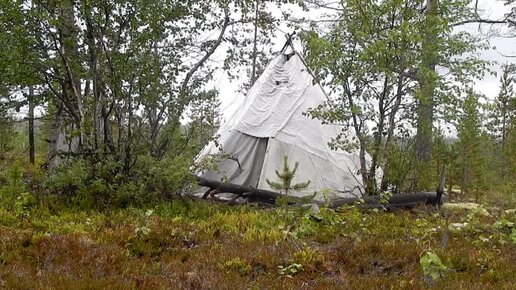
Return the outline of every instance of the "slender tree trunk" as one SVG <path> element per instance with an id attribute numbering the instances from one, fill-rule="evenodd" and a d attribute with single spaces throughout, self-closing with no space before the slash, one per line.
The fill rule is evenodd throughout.
<path id="1" fill-rule="evenodd" d="M 74 12 L 74 0 L 69 0 L 61 2 L 60 13 L 60 42 L 59 53 L 65 73 L 65 80 L 63 86 L 63 93 L 70 101 L 74 106 L 74 123 L 79 133 L 78 146 L 80 150 L 86 142 L 85 131 L 85 115 L 83 101 L 81 95 L 81 81 L 74 76 L 75 67 L 79 65 L 76 60 L 78 54 L 77 41 L 77 34 L 78 28 L 75 21 Z"/>
<path id="2" fill-rule="evenodd" d="M 130 170 L 131 158 L 131 154 L 132 132 L 132 118 L 133 114 L 132 101 L 132 96 L 130 95 L 128 96 L 127 107 L 128 116 L 127 121 L 127 129 L 126 138 L 124 144 L 124 174 L 128 174 Z"/>
<path id="3" fill-rule="evenodd" d="M 152 157 L 157 157 L 157 140 L 159 128 L 158 108 L 157 108 L 159 96 L 159 90 L 156 88 L 160 85 L 156 84 L 152 93 L 155 97 L 155 101 L 149 104 L 149 111 L 148 115 L 150 130 L 150 153 Z M 161 68 L 157 68 L 160 66 L 159 61 L 159 56 L 158 52 L 157 43 L 154 43 L 154 56 L 157 62 L 156 69 L 159 69 L 161 72 Z"/>
<path id="4" fill-rule="evenodd" d="M 34 90 L 32 86 L 29 87 L 28 108 L 28 123 L 29 155 L 29 161 L 31 164 L 35 164 L 35 143 L 34 122 L 34 110 L 35 106 L 34 101 Z"/>
<path id="5" fill-rule="evenodd" d="M 381 153 L 382 149 L 382 139 L 385 123 L 385 99 L 388 93 L 389 88 L 388 83 L 388 76 L 385 76 L 382 93 L 379 100 L 378 107 L 379 109 L 378 126 L 377 134 L 374 137 L 374 146 L 372 154 L 371 168 L 369 170 L 368 183 L 369 191 L 375 194 L 377 190 L 376 173 L 376 169 L 379 157 Z"/>
<path id="6" fill-rule="evenodd" d="M 466 191 L 467 168 L 465 167 L 467 167 L 464 160 L 463 159 L 462 172 L 461 186 L 461 190 L 460 192 L 462 197 Z"/>
<path id="7" fill-rule="evenodd" d="M 103 147 L 104 152 L 107 152 L 112 154 L 116 152 L 116 150 L 114 144 L 110 120 L 110 114 L 111 110 L 108 111 L 107 106 L 105 102 L 105 97 L 101 94 L 103 102 L 101 104 L 101 113 L 102 117 L 103 133 L 104 149 Z"/>
<path id="8" fill-rule="evenodd" d="M 425 175 L 425 171 L 428 167 L 427 165 L 431 157 L 432 145 L 432 140 L 434 112 L 434 98 L 436 86 L 436 80 L 437 76 L 436 69 L 436 62 L 437 58 L 435 44 L 437 40 L 437 36 L 435 26 L 435 18 L 437 14 L 437 10 L 438 0 L 428 0 L 426 9 L 425 34 L 422 47 L 422 70 L 420 73 L 420 90 L 418 94 L 417 119 L 417 126 L 415 156 L 415 173 L 413 179 L 412 186 L 414 191 L 418 190 L 422 186 L 421 177 Z"/>
<path id="9" fill-rule="evenodd" d="M 150 141 L 151 146 L 150 149 L 150 155 L 156 157 L 157 155 L 157 147 L 158 127 L 159 123 L 158 122 L 158 117 L 157 110 L 156 106 L 152 105 L 151 104 L 149 115 L 150 135 L 151 140 Z"/>
<path id="10" fill-rule="evenodd" d="M 404 77 L 401 75 L 399 75 L 397 85 L 396 94 L 394 103 L 389 114 L 389 124 L 387 136 L 385 144 L 385 154 L 390 154 L 391 149 L 394 135 L 396 116 L 397 113 L 401 104 L 403 92 L 403 85 Z M 383 177 L 381 184 L 381 190 L 386 191 L 388 187 L 388 183 L 387 180 L 390 169 L 388 165 L 384 167 Z"/>
<path id="11" fill-rule="evenodd" d="M 360 172 L 362 179 L 363 184 L 365 191 L 365 195 L 369 195 L 373 193 L 371 190 L 369 181 L 368 176 L 367 164 L 365 156 L 367 155 L 365 150 L 366 144 L 365 139 L 362 133 L 362 125 L 357 114 L 355 110 L 351 110 L 353 126 L 356 135 L 359 141 L 359 152 L 360 168 Z M 353 97 L 349 89 L 349 86 L 346 86 L 345 93 L 347 96 L 350 108 L 355 107 Z"/>
<path id="12" fill-rule="evenodd" d="M 127 125 L 125 139 L 122 143 L 124 145 L 123 149 L 124 153 L 124 157 L 123 161 L 124 167 L 124 172 L 127 176 L 129 173 L 131 165 L 132 155 L 132 151 L 131 144 L 133 143 L 132 126 L 133 116 L 134 112 L 133 103 L 133 88 L 135 77 L 133 73 L 132 79 L 129 85 L 129 89 L 127 93 L 124 116 L 127 114 Z"/>
<path id="13" fill-rule="evenodd" d="M 452 178 L 453 176 L 451 170 L 448 170 L 449 174 L 448 172 L 448 195 L 451 196 L 452 192 L 453 181 Z"/>
<path id="14" fill-rule="evenodd" d="M 92 115 L 93 143 L 93 148 L 96 155 L 98 153 L 99 145 L 99 133 L 101 130 L 101 124 L 99 116 L 100 106 L 100 97 L 98 75 L 98 58 L 97 54 L 95 36 L 95 32 L 92 19 L 90 11 L 91 7 L 85 3 L 84 12 L 86 20 L 86 39 L 88 46 L 89 60 L 89 64 L 92 81 L 93 102 Z"/>
<path id="15" fill-rule="evenodd" d="M 507 105 L 504 101 L 502 112 L 502 141 L 501 148 L 502 156 L 505 156 L 506 152 L 507 134 L 508 133 L 507 126 Z M 507 158 L 502 158 L 501 167 L 502 179 L 506 181 L 508 165 Z"/>
<path id="16" fill-rule="evenodd" d="M 259 0 L 256 0 L 255 5 L 255 11 L 254 32 L 253 53 L 253 62 L 252 71 L 251 82 L 251 86 L 255 84 L 256 78 L 257 54 L 258 29 L 259 13 Z"/>
<path id="17" fill-rule="evenodd" d="M 50 130 L 49 151 L 47 163 L 47 167 L 50 172 L 59 164 L 59 158 L 58 154 L 62 151 L 64 142 L 63 137 L 62 131 L 63 125 L 63 106 L 61 102 L 57 102 L 56 106 L 56 110 L 53 117 Z"/>

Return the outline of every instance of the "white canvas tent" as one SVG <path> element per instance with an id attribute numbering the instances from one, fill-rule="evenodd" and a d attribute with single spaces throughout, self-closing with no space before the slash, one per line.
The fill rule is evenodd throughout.
<path id="1" fill-rule="evenodd" d="M 231 118 L 221 126 L 217 134 L 220 138 L 215 142 L 209 143 L 199 154 L 198 159 L 213 155 L 222 156 L 216 171 L 203 172 L 201 176 L 210 180 L 221 181 L 268 190 L 272 190 L 265 179 L 278 180 L 275 171 L 283 167 L 283 155 L 288 156 L 292 168 L 295 162 L 299 162 L 299 167 L 292 183 L 311 181 L 309 187 L 299 192 L 291 193 L 295 196 L 304 196 L 323 191 L 329 193 L 331 197 L 352 197 L 360 194 L 361 180 L 359 173 L 359 157 L 357 152 L 334 151 L 329 148 L 328 143 L 332 137 L 336 137 L 342 131 L 341 127 L 334 125 L 326 125 L 303 114 L 326 100 L 326 96 L 321 87 L 313 82 L 313 77 L 298 54 L 289 55 L 281 54 L 270 63 L 251 89 L 244 102 L 236 110 Z M 320 193 L 317 198 L 323 199 Z"/>

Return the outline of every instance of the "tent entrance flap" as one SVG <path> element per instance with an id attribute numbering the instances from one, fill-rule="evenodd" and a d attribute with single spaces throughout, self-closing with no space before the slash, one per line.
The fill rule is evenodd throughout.
<path id="1" fill-rule="evenodd" d="M 257 188 L 265 157 L 268 142 L 268 138 L 261 138 L 255 137 L 233 130 L 224 143 L 221 154 L 221 159 L 217 164 L 217 170 L 211 170 L 204 173 L 202 177 L 212 180 L 223 181 Z"/>

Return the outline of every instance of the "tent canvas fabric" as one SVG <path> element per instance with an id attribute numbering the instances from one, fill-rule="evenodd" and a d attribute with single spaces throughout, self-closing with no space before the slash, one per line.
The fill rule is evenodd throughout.
<path id="1" fill-rule="evenodd" d="M 223 181 L 260 189 L 273 190 L 266 181 L 267 179 L 277 181 L 275 171 L 283 167 L 283 156 L 288 156 L 291 169 L 297 161 L 299 166 L 292 184 L 310 180 L 309 186 L 301 191 L 289 193 L 294 196 L 306 196 L 318 192 L 317 199 L 323 199 L 323 191 L 327 197 L 351 197 L 359 195 L 362 188 L 359 170 L 360 164 L 358 151 L 352 152 L 331 150 L 327 143 L 343 131 L 341 126 L 323 123 L 304 114 L 310 109 L 321 104 L 328 99 L 321 87 L 314 82 L 313 78 L 301 57 L 296 54 L 290 56 L 282 54 L 271 61 L 263 73 L 250 90 L 245 100 L 235 111 L 232 117 L 220 127 L 217 133 L 219 140 L 210 142 L 199 154 L 198 160 L 209 156 L 218 155 L 218 169 L 199 173 L 202 177 L 218 181 Z"/>

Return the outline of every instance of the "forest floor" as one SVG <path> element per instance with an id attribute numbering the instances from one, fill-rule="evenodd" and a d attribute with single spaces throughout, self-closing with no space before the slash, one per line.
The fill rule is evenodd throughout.
<path id="1" fill-rule="evenodd" d="M 416 289 L 421 288 L 450 289 L 514 289 L 516 282 L 516 212 L 506 207 L 487 205 L 472 208 L 446 207 L 439 210 L 424 208 L 391 212 L 377 210 L 365 212 L 351 207 L 335 211 L 323 209 L 316 215 L 305 210 L 257 209 L 249 206 L 231 207 L 203 202 L 177 201 L 145 209 L 129 209 L 105 211 L 83 211 L 46 206 L 20 207 L 9 210 L 0 208 L 0 288 L 13 289 L 375 289 Z"/>

